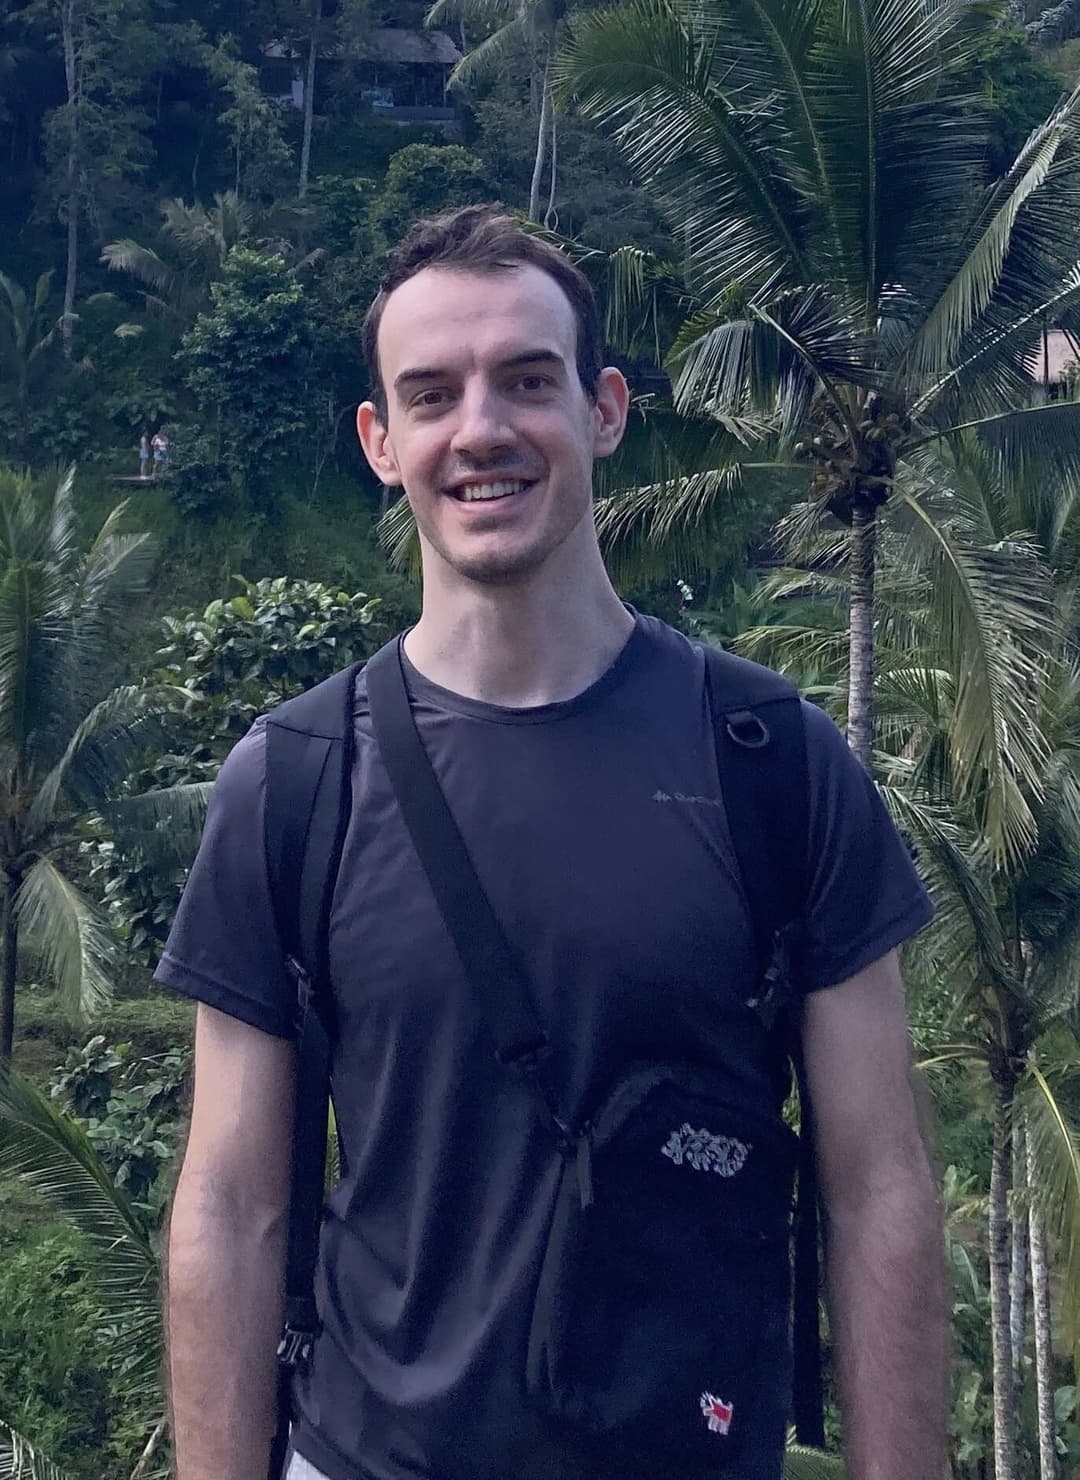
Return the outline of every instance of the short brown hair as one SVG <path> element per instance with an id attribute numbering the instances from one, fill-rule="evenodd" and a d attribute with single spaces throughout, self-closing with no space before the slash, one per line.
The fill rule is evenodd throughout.
<path id="1" fill-rule="evenodd" d="M 417 221 L 391 255 L 377 294 L 365 316 L 361 335 L 372 399 L 385 424 L 388 403 L 379 364 L 377 339 L 381 318 L 391 292 L 427 267 L 484 274 L 511 271 L 530 264 L 545 272 L 560 286 L 570 303 L 576 322 L 576 363 L 581 384 L 590 397 L 595 397 L 598 377 L 602 365 L 603 339 L 596 301 L 590 283 L 580 269 L 557 246 L 527 231 L 498 204 L 469 205 Z"/>

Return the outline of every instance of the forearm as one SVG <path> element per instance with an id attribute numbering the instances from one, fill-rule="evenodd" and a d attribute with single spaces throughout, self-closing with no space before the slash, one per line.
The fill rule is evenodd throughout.
<path id="1" fill-rule="evenodd" d="M 239 1209 L 192 1177 L 180 1179 L 170 1223 L 167 1288 L 168 1362 L 178 1480 L 265 1480 L 276 1415 L 276 1350 L 282 1314 L 286 1220 L 282 1214 Z"/>
<path id="2" fill-rule="evenodd" d="M 944 1472 L 948 1415 L 950 1327 L 943 1239 L 937 1199 L 928 1167 L 894 1177 L 853 1204 L 830 1209 L 828 1274 L 831 1327 L 838 1371 L 848 1480 L 940 1480 Z"/>

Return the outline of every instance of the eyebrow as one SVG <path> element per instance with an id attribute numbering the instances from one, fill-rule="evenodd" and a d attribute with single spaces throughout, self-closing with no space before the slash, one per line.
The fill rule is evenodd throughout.
<path id="1" fill-rule="evenodd" d="M 553 350 L 538 348 L 527 350 L 499 361 L 495 367 L 500 370 L 522 368 L 529 365 L 546 364 L 561 367 L 565 364 L 563 356 Z M 394 389 L 399 392 L 411 385 L 445 377 L 450 373 L 446 368 L 434 367 L 417 367 L 402 371 L 394 379 Z"/>

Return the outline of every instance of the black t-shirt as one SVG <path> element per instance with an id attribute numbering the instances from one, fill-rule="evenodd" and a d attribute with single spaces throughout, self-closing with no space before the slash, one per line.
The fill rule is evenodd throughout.
<path id="1" fill-rule="evenodd" d="M 322 1326 L 310 1374 L 299 1386 L 296 1449 L 334 1480 L 589 1480 L 604 1472 L 602 1459 L 532 1412 L 521 1395 L 530 1300 L 553 1198 L 556 1163 L 529 1094 L 496 1064 L 483 1023 L 407 836 L 373 739 L 362 673 L 357 686 L 353 805 L 330 922 L 335 1025 L 333 1091 L 348 1172 L 328 1197 L 317 1290 Z M 626 1064 L 652 1057 L 713 1067 L 735 1093 L 760 1103 L 774 1093 L 763 1058 L 745 1053 L 746 1001 L 755 991 L 750 925 L 725 824 L 701 650 L 657 620 L 639 615 L 625 649 L 598 682 L 572 700 L 519 711 L 452 695 L 408 669 L 416 722 L 487 894 L 529 972 L 537 1006 L 553 1040 L 552 1078 L 568 1121 L 585 1120 Z M 257 723 L 222 767 L 200 849 L 157 979 L 273 1035 L 290 1034 L 293 1006 L 272 916 L 262 840 L 265 730 Z M 810 886 L 800 984 L 811 992 L 847 979 L 921 928 L 931 916 L 930 902 L 874 789 L 829 718 L 807 704 Z"/>

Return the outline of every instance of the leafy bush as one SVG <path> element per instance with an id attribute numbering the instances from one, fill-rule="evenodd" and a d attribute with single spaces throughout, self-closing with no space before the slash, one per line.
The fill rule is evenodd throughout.
<path id="1" fill-rule="evenodd" d="M 182 1134 L 184 1105 L 192 1055 L 189 1047 L 176 1047 L 157 1057 L 132 1061 L 129 1044 L 109 1045 L 103 1035 L 96 1035 L 81 1049 L 73 1049 L 50 1082 L 50 1095 L 83 1124 L 90 1141 L 117 1183 L 155 1226 L 160 1221 L 168 1191 L 167 1171 L 176 1156 Z"/>
<path id="2" fill-rule="evenodd" d="M 189 474 L 183 486 L 190 501 L 200 478 L 208 478 L 219 463 L 239 488 L 266 495 L 266 476 L 273 460 L 294 445 L 310 410 L 307 391 L 312 369 L 313 342 L 304 290 L 283 259 L 236 246 L 227 256 L 222 280 L 211 285 L 211 308 L 200 315 L 183 339 L 179 359 L 198 405 L 204 437 L 195 439 L 194 459 L 202 473 Z"/>
<path id="3" fill-rule="evenodd" d="M 166 645 L 157 653 L 155 678 L 184 686 L 192 696 L 188 712 L 176 729 L 171 750 L 154 756 L 133 783 L 140 791 L 214 779 L 226 754 L 258 716 L 374 650 L 373 627 L 378 601 L 362 593 L 351 594 L 314 582 L 275 578 L 252 582 L 239 580 L 240 591 L 232 598 L 215 600 L 202 612 L 162 622 Z M 186 874 L 183 869 L 153 870 L 137 849 L 123 850 L 105 833 L 83 844 L 83 859 L 133 960 L 153 961 L 164 944 Z"/>
<path id="4" fill-rule="evenodd" d="M 29 1235 L 0 1228 L 0 1415 L 78 1480 L 102 1480 L 103 1475 L 129 1474 L 147 1438 L 129 1412 L 117 1371 L 117 1351 L 106 1349 L 99 1334 L 106 1316 L 82 1257 L 79 1236 L 69 1228 L 52 1225 Z"/>

